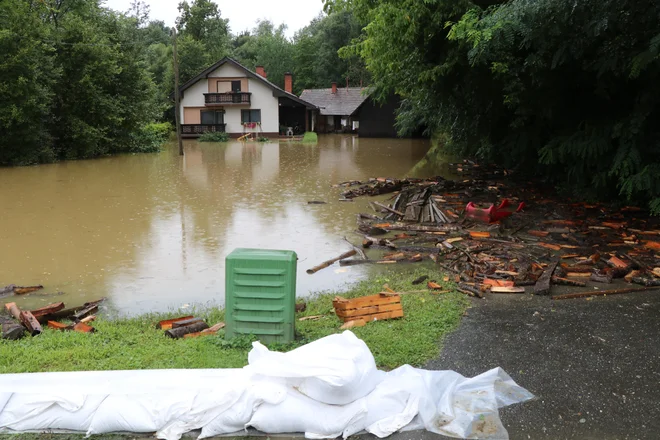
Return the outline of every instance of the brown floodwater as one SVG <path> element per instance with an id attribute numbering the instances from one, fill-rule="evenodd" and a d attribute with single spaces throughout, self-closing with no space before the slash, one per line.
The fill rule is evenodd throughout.
<path id="1" fill-rule="evenodd" d="M 153 311 L 183 310 L 198 305 L 222 305 L 224 301 L 224 259 L 234 248 L 245 247 L 294 250 L 298 255 L 297 296 L 305 296 L 312 292 L 335 289 L 361 279 L 377 268 L 366 265 L 347 267 L 333 266 L 310 276 L 304 270 L 351 249 L 343 239 L 344 235 L 357 243 L 361 238 L 354 234 L 357 213 L 367 211 L 367 199 L 339 203 L 340 188 L 331 188 L 337 182 L 378 176 L 405 177 L 430 148 L 427 140 L 361 139 L 352 136 L 322 135 L 317 146 L 294 143 L 238 143 L 214 144 L 185 141 L 185 158 L 179 157 L 173 144 L 158 154 L 130 155 L 29 167 L 0 169 L 0 198 L 3 213 L 0 219 L 0 286 L 44 284 L 45 290 L 26 296 L 0 297 L 0 302 L 16 301 L 21 306 L 32 309 L 58 300 L 72 306 L 101 297 L 108 297 L 110 309 L 122 314 L 132 315 Z M 309 205 L 312 200 L 326 201 L 325 205 Z"/>

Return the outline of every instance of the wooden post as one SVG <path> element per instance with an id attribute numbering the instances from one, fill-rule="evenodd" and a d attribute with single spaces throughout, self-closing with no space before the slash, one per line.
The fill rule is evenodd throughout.
<path id="1" fill-rule="evenodd" d="M 173 66 L 175 81 L 174 93 L 175 95 L 175 121 L 178 145 L 179 151 L 179 155 L 183 156 L 184 154 L 181 131 L 180 110 L 180 101 L 179 78 L 179 68 L 177 56 L 177 34 L 176 29 L 175 27 L 172 28 L 173 44 Z"/>

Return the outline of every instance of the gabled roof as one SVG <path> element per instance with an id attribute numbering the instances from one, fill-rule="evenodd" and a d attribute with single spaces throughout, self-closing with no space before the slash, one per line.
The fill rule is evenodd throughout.
<path id="1" fill-rule="evenodd" d="M 320 109 L 320 115 L 348 116 L 352 115 L 368 97 L 368 89 L 357 87 L 342 88 L 338 86 L 337 92 L 333 94 L 331 88 L 325 89 L 307 89 L 302 92 L 300 98 L 311 103 Z"/>
<path id="2" fill-rule="evenodd" d="M 229 57 L 225 57 L 212 65 L 179 87 L 181 94 L 187 89 L 196 83 L 200 80 L 205 79 L 214 71 L 223 65 L 229 63 L 244 71 L 248 77 L 262 82 L 272 89 L 276 98 L 285 97 L 294 101 L 311 109 L 315 109 L 317 107 L 311 103 L 304 100 L 291 93 L 289 93 L 282 89 L 255 72 L 250 70 L 235 60 Z"/>

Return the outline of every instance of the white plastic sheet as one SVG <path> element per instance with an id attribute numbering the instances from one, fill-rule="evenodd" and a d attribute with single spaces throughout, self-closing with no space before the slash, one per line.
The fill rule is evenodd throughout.
<path id="1" fill-rule="evenodd" d="M 60 429 L 96 434 L 119 431 L 154 432 L 162 439 L 177 440 L 186 432 L 201 428 L 200 439 L 253 427 L 269 433 L 304 432 L 307 438 L 318 439 L 345 437 L 365 431 L 382 438 L 400 430 L 423 429 L 453 437 L 507 439 L 508 435 L 499 418 L 498 408 L 530 399 L 532 395 L 513 381 L 503 370 L 496 368 L 473 378 L 466 378 L 453 371 L 430 371 L 404 366 L 386 373 L 377 370 L 373 357 L 367 346 L 348 330 L 342 334 L 329 336 L 287 353 L 274 353 L 257 342 L 249 355 L 249 365 L 243 369 L 86 372 L 0 375 L 0 431 L 13 432 Z"/>

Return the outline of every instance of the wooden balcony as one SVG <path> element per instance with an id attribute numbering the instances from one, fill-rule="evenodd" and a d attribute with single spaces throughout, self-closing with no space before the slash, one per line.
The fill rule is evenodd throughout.
<path id="1" fill-rule="evenodd" d="M 196 137 L 209 132 L 225 132 L 226 124 L 181 124 L 181 133 L 183 136 Z"/>
<path id="2" fill-rule="evenodd" d="M 208 93 L 204 94 L 206 106 L 227 105 L 251 105 L 251 93 L 243 92 L 229 92 L 227 93 Z"/>

